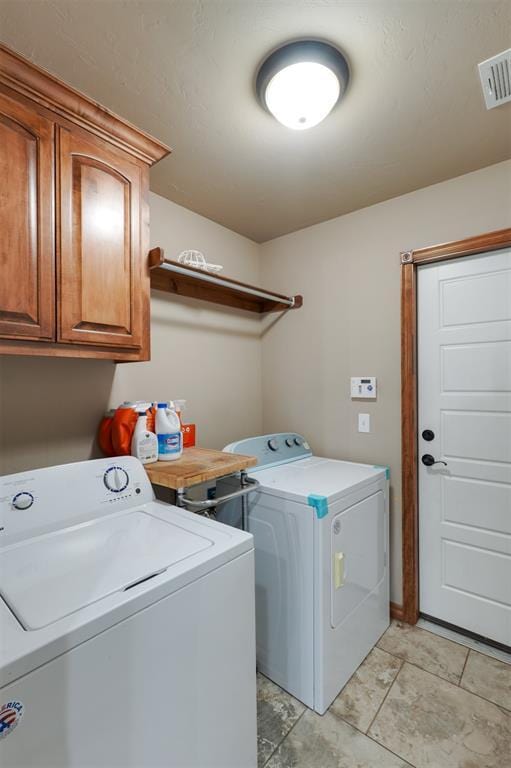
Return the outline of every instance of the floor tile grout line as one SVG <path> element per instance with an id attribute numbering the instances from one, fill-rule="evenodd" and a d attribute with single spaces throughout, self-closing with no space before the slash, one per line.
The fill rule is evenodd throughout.
<path id="1" fill-rule="evenodd" d="M 403 664 L 406 663 L 416 668 L 441 680 L 446 683 L 450 684 L 486 702 L 502 709 L 507 713 L 511 713 L 511 707 L 509 710 L 506 706 L 496 702 L 480 694 L 461 685 L 461 677 L 459 682 L 453 682 L 450 680 L 422 667 L 416 663 L 395 655 L 388 651 L 387 652 L 395 658 L 403 662 L 399 671 L 401 671 Z M 395 679 L 392 684 L 394 686 Z M 470 651 L 474 649 L 467 649 Z M 387 698 L 388 692 L 387 694 L 385 698 Z"/>
<path id="2" fill-rule="evenodd" d="M 367 733 L 364 735 L 380 747 L 384 749 L 396 757 L 400 760 L 406 765 L 410 766 L 412 768 L 417 768 L 417 766 L 411 763 L 400 755 L 399 753 L 395 752 L 388 747 L 380 742 L 374 737 Z"/>
<path id="3" fill-rule="evenodd" d="M 304 704 L 304 709 L 288 731 L 277 744 L 265 762 L 262 767 L 263 768 L 268 765 L 269 762 L 291 733 L 303 716 L 308 709 Z"/>
<path id="4" fill-rule="evenodd" d="M 506 714 L 511 715 L 511 708 L 507 708 L 506 706 L 491 700 L 469 689 L 459 685 L 460 690 L 472 695 L 481 700 L 503 710 Z"/>
<path id="5" fill-rule="evenodd" d="M 404 663 L 407 663 L 421 670 L 433 675 L 438 678 L 454 685 L 458 686 L 460 682 L 454 682 L 451 680 L 421 666 L 417 663 L 410 660 L 397 655 L 396 654 L 386 650 L 387 649 L 380 648 L 380 650 L 384 650 L 395 658 L 400 660 Z"/>
<path id="6" fill-rule="evenodd" d="M 469 656 L 471 652 L 471 648 L 467 648 L 467 652 L 466 656 L 462 670 L 458 683 L 458 687 L 462 688 L 461 687 L 461 684 L 462 680 L 468 661 Z"/>
<path id="7" fill-rule="evenodd" d="M 330 709 L 328 711 L 336 718 L 340 719 L 345 724 L 351 727 L 359 733 L 372 741 L 380 747 L 384 749 L 399 759 L 412 768 L 416 768 L 416 766 L 408 761 L 400 755 L 389 748 L 388 746 L 381 743 L 373 736 L 369 735 L 368 731 L 364 731 Z M 382 702 L 377 713 L 371 722 L 368 729 L 371 727 L 384 702 Z M 395 681 L 394 679 L 385 697 L 386 698 Z M 396 675 L 399 674 L 400 669 Z"/>
<path id="8" fill-rule="evenodd" d="M 401 659 L 401 663 L 392 682 L 387 691 L 374 716 L 366 729 L 365 734 L 367 735 L 370 729 L 380 712 L 384 704 L 400 673 L 403 667 L 405 662 Z"/>

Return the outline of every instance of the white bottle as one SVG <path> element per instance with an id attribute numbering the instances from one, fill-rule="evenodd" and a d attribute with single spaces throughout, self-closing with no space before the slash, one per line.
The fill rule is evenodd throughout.
<path id="1" fill-rule="evenodd" d="M 156 415 L 156 431 L 158 443 L 158 460 L 163 461 L 167 461 L 179 459 L 182 454 L 182 437 L 180 421 L 178 416 L 173 408 L 169 408 L 167 403 L 159 402 Z"/>
<path id="2" fill-rule="evenodd" d="M 136 423 L 131 445 L 131 454 L 139 459 L 143 465 L 158 461 L 158 440 L 156 435 L 147 429 L 147 416 L 145 411 L 139 412 L 137 423 Z"/>

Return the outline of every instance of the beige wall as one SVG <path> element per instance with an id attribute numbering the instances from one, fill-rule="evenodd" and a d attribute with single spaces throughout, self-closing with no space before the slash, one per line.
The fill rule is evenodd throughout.
<path id="1" fill-rule="evenodd" d="M 511 222 L 511 162 L 506 162 L 349 214 L 266 243 L 262 247 L 262 282 L 278 291 L 304 293 L 304 308 L 287 314 L 269 327 L 263 338 L 263 410 L 265 431 L 295 430 L 306 434 L 317 454 L 391 466 L 392 491 L 391 548 L 391 599 L 401 602 L 400 379 L 399 252 L 509 226 Z M 374 403 L 350 401 L 349 380 L 352 375 L 373 375 L 378 377 L 378 399 Z M 371 434 L 357 432 L 357 414 L 363 412 L 371 415 Z"/>
<path id="2" fill-rule="evenodd" d="M 96 454 L 95 429 L 105 408 L 126 399 L 188 398 L 190 417 L 198 423 L 200 444 L 220 448 L 238 436 L 260 433 L 262 424 L 260 319 L 250 313 L 236 312 L 154 291 L 151 297 L 152 357 L 151 362 L 115 365 L 104 361 L 4 357 L 0 357 L 0 473 L 9 473 L 29 468 L 85 459 Z M 227 275 L 258 284 L 260 278 L 258 246 L 254 242 L 152 193 L 150 200 L 151 212 L 151 243 L 163 247 L 170 258 L 186 248 L 201 249 L 212 262 L 223 264 Z"/>
<path id="3" fill-rule="evenodd" d="M 200 444 L 220 448 L 230 440 L 264 431 L 296 430 L 307 435 L 318 454 L 390 465 L 392 474 L 392 599 L 401 600 L 400 515 L 400 424 L 399 251 L 509 226 L 511 205 L 511 161 L 409 194 L 257 246 L 251 241 L 158 196 L 151 195 L 151 244 L 163 246 L 170 257 L 187 247 L 203 250 L 211 261 L 225 264 L 225 274 L 286 292 L 302 292 L 306 301 L 300 311 L 268 316 L 263 323 L 253 315 L 154 292 L 151 300 L 152 334 L 152 362 L 118 365 L 99 361 L 0 357 L 0 474 L 95 456 L 95 428 L 104 409 L 125 399 L 188 398 L 191 418 L 198 423 Z M 357 403 L 349 399 L 350 375 L 377 375 L 379 390 L 377 403 Z M 357 433 L 357 413 L 371 414 L 371 434 Z"/>

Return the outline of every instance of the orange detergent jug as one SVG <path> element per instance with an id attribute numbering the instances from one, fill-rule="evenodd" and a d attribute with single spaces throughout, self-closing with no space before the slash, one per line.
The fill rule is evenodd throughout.
<path id="1" fill-rule="evenodd" d="M 131 455 L 131 441 L 138 417 L 137 413 L 131 405 L 123 405 L 116 409 L 111 426 L 111 438 L 114 451 L 114 455 Z"/>
<path id="2" fill-rule="evenodd" d="M 138 412 L 142 412 L 147 405 L 147 427 L 148 431 L 155 433 L 155 420 L 156 408 L 147 403 L 140 402 L 136 403 L 126 402 L 117 408 L 107 412 L 100 423 L 97 436 L 99 447 L 105 456 L 130 455 L 132 437 L 138 418 Z"/>

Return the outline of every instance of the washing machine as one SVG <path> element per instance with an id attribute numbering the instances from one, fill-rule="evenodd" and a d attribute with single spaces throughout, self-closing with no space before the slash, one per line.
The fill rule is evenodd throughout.
<path id="1" fill-rule="evenodd" d="M 387 468 L 314 456 L 306 439 L 297 433 L 281 433 L 248 438 L 230 444 L 223 450 L 255 456 L 259 462 L 249 473 L 259 484 L 242 503 L 238 499 L 218 506 L 216 519 L 233 526 L 244 527 L 254 536 L 255 554 L 256 623 L 257 664 L 261 672 L 312 709 L 323 714 L 389 625 L 389 577 L 388 554 L 389 500 L 389 472 Z M 240 483 L 235 477 L 218 482 L 217 492 L 220 497 Z"/>
<path id="2" fill-rule="evenodd" d="M 154 500 L 154 495 L 143 466 L 136 458 L 122 456 L 18 473 L 0 479 L 0 766 L 7 768 L 257 768 L 253 544 L 251 535 Z"/>

